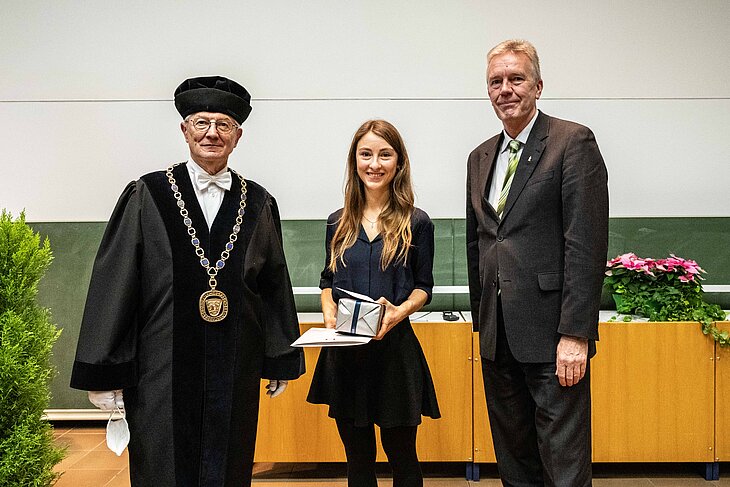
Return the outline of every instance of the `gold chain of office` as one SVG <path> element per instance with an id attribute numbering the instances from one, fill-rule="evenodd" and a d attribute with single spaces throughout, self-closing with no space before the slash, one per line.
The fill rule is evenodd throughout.
<path id="1" fill-rule="evenodd" d="M 199 257 L 201 266 L 205 269 L 209 277 L 209 285 L 210 289 L 201 295 L 199 301 L 199 311 L 202 319 L 208 322 L 218 322 L 226 318 L 228 311 L 228 298 L 222 291 L 216 289 L 217 285 L 216 275 L 225 266 L 225 262 L 229 257 L 241 228 L 245 212 L 247 191 L 245 179 L 233 170 L 230 171 L 241 181 L 241 197 L 235 221 L 231 233 L 219 260 L 212 267 L 203 249 L 200 245 L 200 240 L 194 227 L 173 174 L 173 169 L 177 166 L 185 163 L 178 163 L 170 166 L 166 170 L 166 174 L 178 206 L 192 244 L 195 250 L 195 254 Z"/>

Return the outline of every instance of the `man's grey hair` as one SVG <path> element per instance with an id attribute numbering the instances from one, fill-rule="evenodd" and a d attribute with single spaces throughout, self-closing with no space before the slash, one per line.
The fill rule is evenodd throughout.
<path id="1" fill-rule="evenodd" d="M 512 39 L 501 42 L 490 50 L 487 55 L 487 68 L 491 61 L 495 56 L 510 52 L 515 53 L 521 53 L 527 56 L 531 63 L 533 80 L 534 82 L 538 82 L 541 78 L 539 58 L 535 47 L 528 41 L 521 39 Z"/>

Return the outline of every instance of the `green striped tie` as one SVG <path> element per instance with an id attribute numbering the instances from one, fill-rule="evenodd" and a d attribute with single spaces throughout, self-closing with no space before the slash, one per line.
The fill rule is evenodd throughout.
<path id="1" fill-rule="evenodd" d="M 499 217 L 502 218 L 502 216 L 507 198 L 519 160 L 518 155 L 517 156 L 521 143 L 517 140 L 513 140 L 509 142 L 509 154 L 508 165 L 498 203 L 496 211 Z"/>

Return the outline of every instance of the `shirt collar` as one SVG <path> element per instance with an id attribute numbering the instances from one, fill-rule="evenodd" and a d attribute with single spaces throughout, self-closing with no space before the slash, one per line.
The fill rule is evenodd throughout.
<path id="1" fill-rule="evenodd" d="M 191 176 L 193 177 L 198 174 L 207 174 L 207 172 L 191 158 L 188 160 L 186 165 Z M 225 173 L 228 169 L 226 164 L 223 169 L 214 175 L 215 176 Z"/>
<path id="2" fill-rule="evenodd" d="M 531 120 L 523 130 L 519 133 L 515 139 L 512 139 L 503 129 L 503 138 L 500 150 L 500 154 L 501 153 L 507 150 L 509 142 L 512 140 L 516 140 L 520 142 L 522 148 L 526 143 L 530 133 L 536 121 L 539 111 L 538 109 L 535 114 Z"/>
<path id="3" fill-rule="evenodd" d="M 374 237 L 372 241 L 368 237 L 364 227 L 363 224 L 360 224 L 359 234 L 358 235 L 358 239 L 368 243 L 372 244 L 379 240 L 382 240 L 382 236 L 380 231 L 375 237 Z"/>

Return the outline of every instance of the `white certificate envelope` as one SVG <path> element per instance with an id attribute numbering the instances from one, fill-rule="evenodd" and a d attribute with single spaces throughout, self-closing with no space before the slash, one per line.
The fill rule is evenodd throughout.
<path id="1" fill-rule="evenodd" d="M 319 327 L 313 327 L 308 330 L 290 345 L 293 347 L 320 347 L 349 346 L 360 345 L 368 343 L 371 339 L 371 337 L 358 336 L 354 335 L 348 335 L 337 333 L 335 329 L 331 329 Z"/>

